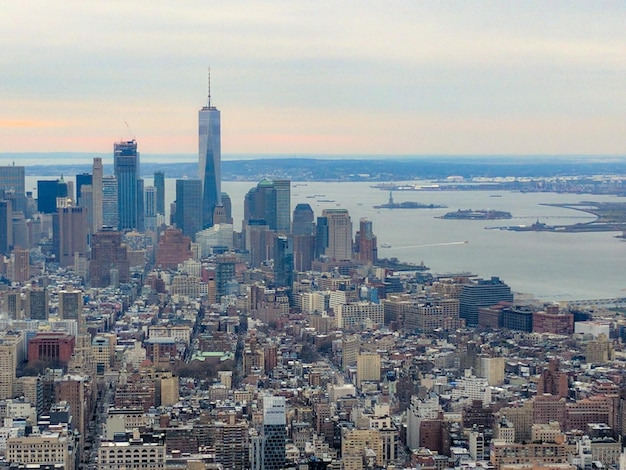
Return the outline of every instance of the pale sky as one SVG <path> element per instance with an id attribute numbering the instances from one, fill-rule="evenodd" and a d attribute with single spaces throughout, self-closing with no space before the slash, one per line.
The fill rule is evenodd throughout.
<path id="1" fill-rule="evenodd" d="M 136 137 L 141 153 L 197 153 L 197 110 L 207 102 L 207 67 L 211 65 L 212 101 L 222 112 L 222 152 L 257 154 L 560 154 L 623 155 L 626 151 L 626 2 L 564 1 L 312 1 L 114 0 L 100 1 L 0 0 L 0 152 L 109 152 L 114 141 Z"/>

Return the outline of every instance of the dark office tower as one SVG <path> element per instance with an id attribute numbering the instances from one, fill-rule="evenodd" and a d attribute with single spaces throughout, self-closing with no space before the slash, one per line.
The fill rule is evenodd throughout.
<path id="1" fill-rule="evenodd" d="M 136 229 L 140 232 L 145 232 L 145 218 L 144 181 L 143 179 L 138 179 L 137 184 L 137 222 Z"/>
<path id="2" fill-rule="evenodd" d="M 117 179 L 118 209 L 118 230 L 134 229 L 138 228 L 138 199 L 139 159 L 139 154 L 137 151 L 137 142 L 134 140 L 114 143 L 114 172 Z"/>
<path id="3" fill-rule="evenodd" d="M 94 233 L 100 230 L 103 225 L 103 197 L 104 193 L 103 182 L 103 168 L 102 159 L 98 157 L 93 158 L 92 173 L 92 189 L 93 193 L 92 197 L 93 201 L 92 203 L 93 211 L 93 222 L 91 230 Z M 115 203 L 117 206 L 117 201 Z"/>
<path id="4" fill-rule="evenodd" d="M 102 178 L 102 195 L 101 199 L 102 205 L 102 209 L 101 213 L 102 219 L 102 226 L 98 228 L 95 224 L 98 221 L 94 221 L 94 225 L 98 232 L 103 227 L 109 227 L 115 229 L 117 229 L 119 221 L 118 212 L 118 191 L 117 180 L 115 176 L 107 176 Z M 98 204 L 97 203 L 94 198 L 94 205 Z"/>
<path id="5" fill-rule="evenodd" d="M 14 194 L 12 209 L 14 211 L 25 211 L 25 167 L 12 165 L 13 166 L 0 166 L 0 189 Z"/>
<path id="6" fill-rule="evenodd" d="M 176 209 L 175 222 L 177 227 L 182 231 L 184 235 L 188 236 L 195 242 L 195 234 L 202 229 L 202 209 L 201 205 L 202 183 L 200 180 L 176 180 Z"/>
<path id="7" fill-rule="evenodd" d="M 306 203 L 298 203 L 293 212 L 292 235 L 314 235 L 315 233 L 314 213 L 310 205 Z"/>
<path id="8" fill-rule="evenodd" d="M 275 238 L 274 245 L 274 287 L 283 287 L 291 289 L 293 285 L 294 255 L 292 242 L 287 236 L 279 236 Z"/>
<path id="9" fill-rule="evenodd" d="M 236 279 L 235 259 L 228 255 L 223 255 L 218 257 L 215 270 L 216 294 L 218 301 L 223 296 L 227 294 L 228 283 Z"/>
<path id="10" fill-rule="evenodd" d="M 8 255 L 13 244 L 12 213 L 12 209 L 10 201 L 4 200 L 0 200 L 0 253 Z"/>
<path id="11" fill-rule="evenodd" d="M 263 463 L 262 468 L 265 470 L 280 470 L 285 468 L 286 448 L 286 421 L 285 398 L 277 396 L 263 396 L 263 425 L 262 429 L 263 449 Z"/>
<path id="12" fill-rule="evenodd" d="M 90 281 L 91 287 L 106 287 L 112 284 L 116 277 L 121 282 L 128 282 L 130 278 L 130 274 L 129 263 L 126 245 L 122 243 L 122 233 L 111 229 L 104 229 L 93 235 L 92 239 L 90 269 Z"/>
<path id="13" fill-rule="evenodd" d="M 93 181 L 92 175 L 88 173 L 84 173 L 76 175 L 76 203 L 79 203 L 82 195 L 82 185 L 92 185 Z"/>
<path id="14" fill-rule="evenodd" d="M 226 192 L 222 192 L 221 195 L 221 203 L 224 208 L 224 210 L 226 221 L 223 223 L 231 224 L 232 226 L 233 222 L 232 213 L 232 202 L 230 197 Z"/>
<path id="15" fill-rule="evenodd" d="M 56 213 L 57 207 L 57 198 L 67 198 L 68 195 L 67 190 L 67 185 L 62 178 L 58 180 L 39 180 L 37 183 L 37 208 L 38 212 L 43 213 L 52 214 Z"/>
<path id="16" fill-rule="evenodd" d="M 373 233 L 372 222 L 365 218 L 361 218 L 360 223 L 359 230 L 356 235 L 355 243 L 357 251 L 357 259 L 364 262 L 371 263 L 375 263 L 377 260 L 377 238 Z"/>
<path id="17" fill-rule="evenodd" d="M 26 292 L 26 296 L 24 308 L 25 308 L 25 316 L 27 319 L 38 320 L 48 320 L 49 311 L 48 304 L 48 293 L 47 288 L 31 287 Z"/>
<path id="18" fill-rule="evenodd" d="M 482 307 L 489 307 L 497 304 L 502 301 L 513 302 L 513 296 L 510 287 L 503 282 L 497 277 L 493 277 L 489 280 L 478 279 L 462 286 L 459 298 L 460 302 L 460 317 L 465 319 L 468 326 L 474 326 L 478 324 L 478 309 Z"/>
<path id="19" fill-rule="evenodd" d="M 165 215 L 165 177 L 163 172 L 154 172 L 154 186 L 156 189 L 156 213 L 163 215 Z"/>
<path id="20" fill-rule="evenodd" d="M 326 249 L 328 246 L 328 239 L 329 235 L 328 230 L 328 221 L 327 217 L 317 217 L 316 231 L 315 250 L 315 257 L 318 258 L 326 254 Z"/>
<path id="21" fill-rule="evenodd" d="M 213 225 L 213 213 L 215 206 L 220 204 L 221 188 L 221 146 L 220 111 L 211 104 L 210 75 L 209 73 L 209 82 L 207 104 L 198 112 L 199 126 L 199 177 L 202 183 L 202 211 L 203 215 L 202 228 L 207 228 Z"/>
<path id="22" fill-rule="evenodd" d="M 53 218 L 53 249 L 57 260 L 62 267 L 73 267 L 76 256 L 83 257 L 87 257 L 88 224 L 86 211 L 82 207 L 70 206 L 65 207 L 59 207 Z"/>

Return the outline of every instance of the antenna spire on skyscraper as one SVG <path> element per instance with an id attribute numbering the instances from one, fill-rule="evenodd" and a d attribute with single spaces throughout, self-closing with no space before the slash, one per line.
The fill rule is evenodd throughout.
<path id="1" fill-rule="evenodd" d="M 207 107 L 210 108 L 211 106 L 211 84 L 210 65 L 208 68 L 208 92 Z"/>

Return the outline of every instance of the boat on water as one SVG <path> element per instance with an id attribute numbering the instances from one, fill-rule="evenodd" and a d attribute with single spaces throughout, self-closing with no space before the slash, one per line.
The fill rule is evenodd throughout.
<path id="1" fill-rule="evenodd" d="M 391 248 L 392 246 L 390 244 L 386 243 L 382 243 L 380 246 L 382 247 L 380 248 Z"/>

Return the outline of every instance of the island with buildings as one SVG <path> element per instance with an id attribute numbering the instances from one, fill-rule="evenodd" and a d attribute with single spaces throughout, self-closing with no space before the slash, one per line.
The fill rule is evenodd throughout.
<path id="1" fill-rule="evenodd" d="M 458 209 L 457 211 L 449 212 L 438 218 L 444 219 L 465 220 L 488 220 L 511 219 L 513 215 L 509 212 L 488 209 L 486 210 L 479 210 L 465 209 L 467 210 Z"/>
<path id="2" fill-rule="evenodd" d="M 428 209 L 445 208 L 448 207 L 444 205 L 430 204 L 425 204 L 413 201 L 394 202 L 393 198 L 392 191 L 390 191 L 388 203 L 379 205 L 373 206 L 373 208 L 378 209 Z"/>

